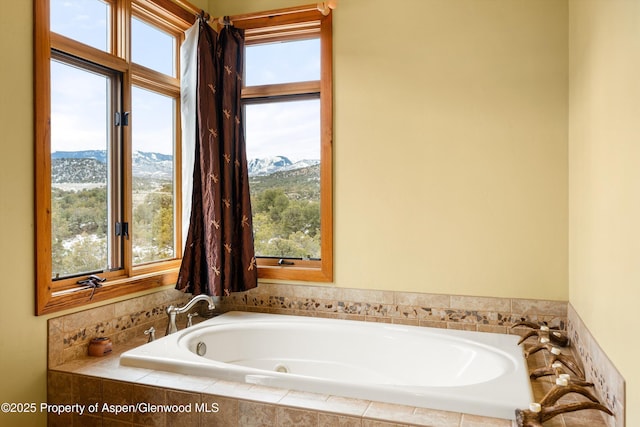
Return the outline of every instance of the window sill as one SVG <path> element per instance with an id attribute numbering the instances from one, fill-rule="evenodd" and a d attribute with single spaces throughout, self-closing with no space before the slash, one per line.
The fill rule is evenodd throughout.
<path id="1" fill-rule="evenodd" d="M 290 266 L 268 265 L 258 265 L 258 279 L 267 279 L 290 280 L 312 282 L 330 282 L 334 279 L 330 268 L 323 268 L 319 266 L 315 267 L 307 266 Z"/>
<path id="2" fill-rule="evenodd" d="M 169 285 L 176 283 L 178 272 L 178 268 L 172 268 L 164 270 L 121 279 L 107 280 L 101 287 L 96 289 L 91 298 L 93 289 L 63 290 L 51 292 L 50 288 L 47 289 L 47 293 L 38 299 L 37 315 L 47 314 L 69 309 L 81 307 L 93 303 L 100 302 L 130 294 Z"/>

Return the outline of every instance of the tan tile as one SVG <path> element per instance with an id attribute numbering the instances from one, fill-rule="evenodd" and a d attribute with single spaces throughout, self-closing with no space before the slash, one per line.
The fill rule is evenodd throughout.
<path id="1" fill-rule="evenodd" d="M 510 420 L 494 418 L 480 416 L 467 414 L 462 414 L 462 419 L 460 427 L 512 427 L 512 421 Z"/>
<path id="2" fill-rule="evenodd" d="M 67 427 L 73 425 L 74 414 L 70 413 L 65 413 L 58 415 L 54 413 L 47 413 L 47 427 Z"/>
<path id="3" fill-rule="evenodd" d="M 131 427 L 132 425 L 131 423 L 127 422 L 125 422 L 113 419 L 103 418 L 102 421 L 102 427 Z"/>
<path id="4" fill-rule="evenodd" d="M 134 384 L 132 392 L 132 403 L 137 404 L 141 403 L 145 405 L 162 405 L 166 404 L 166 390 L 161 388 L 145 386 Z M 166 412 L 157 412 L 142 410 L 133 413 L 133 422 L 136 424 L 142 424 L 146 426 L 164 426 L 166 423 Z"/>
<path id="5" fill-rule="evenodd" d="M 85 339 L 83 343 L 80 343 L 63 349 L 62 354 L 63 363 L 65 363 L 79 359 L 88 357 L 88 345 L 89 339 Z"/>
<path id="6" fill-rule="evenodd" d="M 64 331 L 63 330 L 64 324 L 63 317 L 59 317 L 53 318 L 47 320 L 48 335 L 49 339 L 61 339 Z"/>
<path id="7" fill-rule="evenodd" d="M 72 417 L 72 422 L 74 426 L 91 427 L 102 427 L 103 425 L 102 421 L 102 417 L 98 416 L 94 416 L 86 414 L 81 415 L 74 413 Z"/>
<path id="8" fill-rule="evenodd" d="M 271 405 L 240 400 L 238 404 L 238 427 L 273 427 L 276 423 L 276 406 Z"/>
<path id="9" fill-rule="evenodd" d="M 63 356 L 64 347 L 63 346 L 63 339 L 61 334 L 54 337 L 49 337 L 48 348 L 47 350 L 48 354 L 48 367 L 49 369 L 57 367 L 65 363 Z"/>
<path id="10" fill-rule="evenodd" d="M 362 427 L 362 421 L 360 418 L 344 416 L 332 414 L 320 413 L 318 416 L 318 427 Z"/>
<path id="11" fill-rule="evenodd" d="M 447 323 L 446 321 L 442 321 L 424 320 L 421 319 L 419 322 L 419 325 L 425 327 L 430 327 L 434 328 L 447 329 Z"/>
<path id="12" fill-rule="evenodd" d="M 451 295 L 404 292 L 394 292 L 394 303 L 398 305 L 414 306 L 431 308 L 433 307 L 446 308 L 450 307 Z"/>
<path id="13" fill-rule="evenodd" d="M 228 427 L 237 427 L 239 422 L 238 418 L 239 414 L 239 404 L 237 399 L 228 398 L 219 396 L 202 394 L 201 397 L 201 403 L 204 405 L 199 412 L 200 418 L 200 425 L 205 426 Z"/>
<path id="14" fill-rule="evenodd" d="M 301 285 L 291 285 L 287 287 L 283 286 L 278 288 L 276 296 L 285 296 L 292 299 L 304 299 L 327 300 L 335 300 L 340 294 L 340 290 L 339 290 L 333 286 Z"/>
<path id="15" fill-rule="evenodd" d="M 392 318 L 392 319 L 392 323 L 396 324 L 412 326 L 419 326 L 420 321 L 417 319 L 394 318 Z"/>
<path id="16" fill-rule="evenodd" d="M 302 408 L 320 410 L 324 410 L 327 406 L 327 400 L 330 396 L 326 394 L 307 392 L 294 390 L 290 390 L 279 402 L 281 404 L 297 408 Z"/>
<path id="17" fill-rule="evenodd" d="M 393 318 L 387 317 L 385 317 L 381 315 L 366 315 L 364 321 L 368 322 L 381 323 L 395 323 L 402 324 L 402 322 L 406 320 L 397 318 L 398 322 L 394 322 Z M 413 320 L 414 323 L 418 323 L 417 320 Z M 411 322 L 410 319 L 409 322 Z"/>
<path id="18" fill-rule="evenodd" d="M 436 410 L 421 408 L 416 408 L 414 415 L 415 419 L 417 420 L 413 422 L 419 425 L 424 425 L 432 427 L 457 427 L 461 421 L 461 414 L 447 411 Z"/>
<path id="19" fill-rule="evenodd" d="M 544 427 L 579 427 L 577 426 L 566 426 L 563 420 L 562 416 L 557 416 L 553 418 L 552 418 L 544 423 Z M 579 426 L 582 427 L 588 427 L 586 426 Z M 590 427 L 596 427 L 594 426 L 587 426 Z"/>
<path id="20" fill-rule="evenodd" d="M 111 320 L 115 317 L 113 304 L 109 304 L 107 305 L 90 309 L 67 315 L 63 317 L 63 329 L 65 333 L 74 332 L 81 329 L 93 326 L 102 322 Z"/>
<path id="21" fill-rule="evenodd" d="M 374 290 L 366 289 L 346 288 L 342 288 L 342 299 L 344 302 L 359 303 L 365 302 L 369 304 L 394 304 L 394 293 L 391 291 Z"/>
<path id="22" fill-rule="evenodd" d="M 476 329 L 480 332 L 498 333 L 505 334 L 507 333 L 507 327 L 505 326 L 496 325 L 484 324 L 478 324 Z"/>
<path id="23" fill-rule="evenodd" d="M 373 419 L 388 422 L 403 423 L 421 425 L 426 425 L 434 427 L 458 427 L 462 415 L 457 413 L 406 406 L 377 402 L 372 402 L 364 414 L 366 419 Z"/>
<path id="24" fill-rule="evenodd" d="M 103 380 L 103 405 L 129 405 L 135 402 L 132 401 L 133 384 L 119 381 Z M 133 413 L 117 413 L 110 411 L 102 412 L 103 419 L 114 419 L 120 421 L 132 422 L 133 418 Z"/>
<path id="25" fill-rule="evenodd" d="M 122 301 L 116 302 L 113 309 L 114 314 L 113 317 L 115 318 L 142 311 L 153 305 L 154 298 L 150 295 L 146 295 L 141 297 L 133 298 Z"/>
<path id="26" fill-rule="evenodd" d="M 279 388 L 262 386 L 258 385 L 252 385 L 246 393 L 245 396 L 248 399 L 256 400 L 257 401 L 275 403 L 281 400 L 288 392 L 288 390 Z"/>
<path id="27" fill-rule="evenodd" d="M 72 381 L 72 390 L 75 403 L 78 403 L 86 406 L 97 403 L 101 404 L 103 400 L 102 385 L 102 379 L 88 376 L 74 375 Z"/>
<path id="28" fill-rule="evenodd" d="M 600 411 L 594 409 L 592 410 L 588 409 L 562 414 L 563 421 L 567 427 L 579 426 L 600 427 L 606 427 L 607 425 L 604 417 L 610 417 L 609 415 Z"/>
<path id="29" fill-rule="evenodd" d="M 451 295 L 451 308 L 464 310 L 475 311 L 511 312 L 511 300 L 507 298 L 488 297 L 466 296 L 461 296 Z"/>
<path id="30" fill-rule="evenodd" d="M 95 376 L 117 380 L 134 382 L 152 372 L 150 369 L 121 366 L 114 367 L 106 365 L 94 364 L 90 365 L 85 365 L 74 370 L 75 373 Z"/>
<path id="31" fill-rule="evenodd" d="M 245 398 L 249 395 L 249 391 L 253 386 L 250 384 L 228 381 L 220 380 L 209 386 L 204 389 L 202 393 L 225 396 L 232 398 L 236 398 L 240 399 Z M 258 398 L 257 400 L 259 401 L 263 400 Z"/>
<path id="32" fill-rule="evenodd" d="M 387 422 L 376 420 L 367 419 L 363 419 L 362 422 L 362 427 L 408 427 L 408 425 L 406 424 Z"/>
<path id="33" fill-rule="evenodd" d="M 152 371 L 152 372 L 138 379 L 137 382 L 142 384 L 159 387 L 164 387 L 178 390 L 187 391 L 202 392 L 216 382 L 216 379 L 207 377 L 202 377 L 190 375 L 186 375 L 168 372 L 158 371 Z"/>
<path id="34" fill-rule="evenodd" d="M 475 323 L 463 322 L 447 322 L 447 328 L 449 329 L 460 330 L 473 331 L 477 331 L 477 324 Z"/>
<path id="35" fill-rule="evenodd" d="M 68 373 L 49 370 L 47 374 L 47 403 L 71 404 L 74 403 L 72 387 L 73 375 Z"/>
<path id="36" fill-rule="evenodd" d="M 567 316 L 567 301 L 561 301 L 539 300 L 523 299 L 512 299 L 512 305 L 511 310 L 512 312 L 526 315 L 529 314 L 545 315 L 562 316 Z"/>
<path id="37" fill-rule="evenodd" d="M 316 427 L 318 424 L 318 413 L 313 411 L 304 410 L 285 407 L 277 407 L 276 411 L 277 423 L 277 427 L 291 427 L 295 426 L 306 427 Z"/>
<path id="38" fill-rule="evenodd" d="M 317 411 L 332 412 L 346 415 L 357 416 L 363 415 L 370 403 L 369 401 L 344 397 L 297 391 L 291 390 L 277 403 L 298 408 L 312 409 Z"/>
<path id="39" fill-rule="evenodd" d="M 198 426 L 200 419 L 199 413 L 200 407 L 195 405 L 200 405 L 201 397 L 199 393 L 192 393 L 170 390 L 166 390 L 166 403 L 170 409 L 172 410 L 166 413 L 166 425 L 172 427 L 187 427 Z"/>

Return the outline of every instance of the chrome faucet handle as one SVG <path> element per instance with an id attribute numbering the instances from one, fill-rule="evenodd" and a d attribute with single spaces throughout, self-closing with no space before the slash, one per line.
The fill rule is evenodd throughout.
<path id="1" fill-rule="evenodd" d="M 144 331 L 144 334 L 149 336 L 148 341 L 149 342 L 151 342 L 155 340 L 155 329 L 152 325 L 149 329 Z"/>
<path id="2" fill-rule="evenodd" d="M 195 317 L 196 317 L 200 314 L 196 313 L 188 313 L 187 315 L 187 319 L 186 328 L 193 326 L 193 323 L 192 318 Z"/>
<path id="3" fill-rule="evenodd" d="M 199 294 L 190 299 L 184 306 L 180 307 L 176 307 L 172 305 L 168 306 L 166 310 L 168 317 L 168 322 L 166 335 L 177 332 L 176 315 L 186 313 L 199 301 L 207 301 L 209 310 L 215 309 L 215 305 L 212 297 L 208 295 L 203 294 Z"/>

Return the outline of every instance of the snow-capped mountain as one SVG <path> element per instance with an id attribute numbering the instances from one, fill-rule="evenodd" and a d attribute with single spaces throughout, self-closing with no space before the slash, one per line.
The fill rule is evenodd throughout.
<path id="1" fill-rule="evenodd" d="M 295 162 L 291 162 L 291 160 L 284 156 L 274 156 L 272 157 L 252 159 L 248 161 L 248 170 L 249 176 L 260 176 L 269 175 L 278 172 L 299 169 L 320 164 L 319 160 L 311 160 L 307 159 Z"/>
<path id="2" fill-rule="evenodd" d="M 52 153 L 52 182 L 59 183 L 96 183 L 105 182 L 107 171 L 106 167 L 107 155 L 105 150 L 84 150 L 82 151 L 57 151 Z M 136 151 L 133 155 L 133 173 L 134 177 L 154 178 L 168 180 L 172 179 L 173 171 L 172 156 L 160 153 Z"/>
<path id="3" fill-rule="evenodd" d="M 99 183 L 104 182 L 107 175 L 106 167 L 107 159 L 106 150 L 85 150 L 83 151 L 57 151 L 52 154 L 52 182 L 59 183 Z M 153 178 L 161 180 L 171 180 L 173 172 L 173 159 L 171 155 L 149 152 L 135 151 L 133 155 L 133 176 L 141 178 Z M 307 159 L 295 162 L 284 156 L 274 156 L 266 158 L 252 159 L 248 163 L 248 171 L 250 176 L 264 176 L 279 172 L 296 170 L 318 165 L 320 160 Z"/>

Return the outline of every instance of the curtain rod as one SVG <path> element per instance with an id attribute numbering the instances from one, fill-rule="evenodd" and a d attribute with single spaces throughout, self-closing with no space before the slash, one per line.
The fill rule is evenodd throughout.
<path id="1" fill-rule="evenodd" d="M 240 21 L 252 19 L 265 18 L 277 15 L 284 15 L 292 13 L 296 13 L 314 11 L 319 11 L 322 15 L 327 16 L 331 11 L 337 7 L 338 0 L 330 0 L 311 4 L 294 7 L 261 12 L 257 14 L 255 13 L 230 16 L 222 16 L 210 19 L 210 22 L 215 23 L 222 26 L 227 25 L 233 25 L 233 21 Z"/>
<path id="2" fill-rule="evenodd" d="M 316 10 L 326 17 L 331 11 L 337 7 L 338 0 L 329 0 L 307 5 L 269 11 L 267 11 L 259 15 L 254 13 L 250 14 L 246 14 L 229 17 L 223 16 L 212 18 L 208 13 L 203 10 L 198 8 L 187 0 L 169 0 L 186 11 L 192 14 L 196 17 L 201 16 L 207 22 L 213 23 L 218 26 L 233 25 L 233 21 L 241 21 L 249 19 L 263 18 L 275 15 L 285 15 L 291 13 L 307 12 Z"/>

